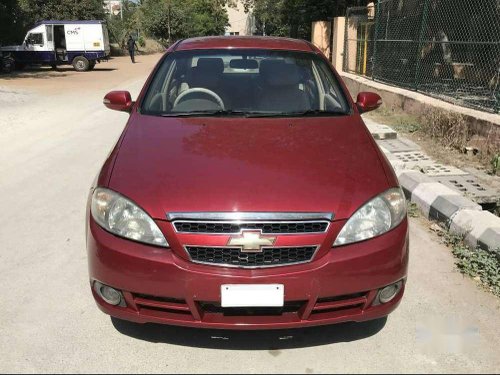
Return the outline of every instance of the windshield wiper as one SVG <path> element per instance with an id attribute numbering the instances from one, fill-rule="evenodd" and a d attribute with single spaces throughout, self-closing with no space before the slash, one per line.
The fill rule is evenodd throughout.
<path id="1" fill-rule="evenodd" d="M 182 112 L 178 112 L 164 113 L 160 115 L 163 117 L 197 117 L 220 116 L 233 116 L 244 115 L 247 113 L 242 111 L 224 110 L 212 110 L 208 111 L 200 111 Z"/>
<path id="2" fill-rule="evenodd" d="M 336 111 L 314 110 L 305 110 L 307 111 L 287 112 L 246 112 L 246 117 L 297 117 L 318 116 L 338 116 L 347 115 L 348 113 L 344 111 Z"/>
<path id="3" fill-rule="evenodd" d="M 194 111 L 188 112 L 177 112 L 165 113 L 159 114 L 163 117 L 212 117 L 233 116 L 256 117 L 296 117 L 319 116 L 337 116 L 346 115 L 349 113 L 342 111 L 311 110 L 292 112 L 278 112 L 256 111 L 251 111 L 231 110 L 226 110 Z"/>
<path id="4" fill-rule="evenodd" d="M 348 113 L 344 111 L 340 110 L 305 110 L 307 111 L 290 112 L 285 114 L 288 116 L 306 117 L 307 116 L 338 116 L 347 115 Z"/>

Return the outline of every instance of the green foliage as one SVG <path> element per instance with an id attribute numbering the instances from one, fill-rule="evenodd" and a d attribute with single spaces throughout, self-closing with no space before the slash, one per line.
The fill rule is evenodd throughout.
<path id="1" fill-rule="evenodd" d="M 19 43 L 23 39 L 24 16 L 17 0 L 2 0 L 0 3 L 0 45 L 3 45 Z"/>
<path id="2" fill-rule="evenodd" d="M 500 153 L 496 153 L 491 160 L 492 174 L 494 175 L 498 174 L 499 171 L 500 173 Z"/>
<path id="3" fill-rule="evenodd" d="M 21 43 L 27 30 L 37 22 L 43 20 L 84 20 L 95 19 L 102 20 L 105 16 L 102 0 L 2 0 L 0 3 L 0 44 L 15 43 Z"/>
<path id="4" fill-rule="evenodd" d="M 225 28 L 228 24 L 228 18 L 225 6 L 229 2 L 226 0 L 143 0 L 140 7 L 140 23 L 145 32 L 150 36 L 164 43 L 168 44 L 178 39 L 197 36 L 216 35 L 220 35 L 224 33 Z"/>
<path id="5" fill-rule="evenodd" d="M 484 250 L 479 248 L 475 249 L 471 249 L 466 245 L 464 244 L 462 236 L 452 235 L 448 234 L 445 238 L 445 242 L 452 248 L 452 253 L 457 259 L 456 264 L 460 271 L 478 281 L 496 295 L 500 297 L 500 263 L 498 253 L 500 249 L 497 249 L 496 252 Z"/>
<path id="6" fill-rule="evenodd" d="M 407 202 L 407 208 L 408 216 L 412 218 L 419 217 L 419 210 L 417 206 L 414 202 L 408 201 Z"/>
<path id="7" fill-rule="evenodd" d="M 38 21 L 51 19 L 62 20 L 83 20 L 96 19 L 101 20 L 105 18 L 105 15 L 102 0 L 80 0 L 76 1 L 72 0 L 19 0 L 19 4 L 31 24 Z"/>
<path id="8" fill-rule="evenodd" d="M 396 130 L 400 130 L 405 133 L 414 133 L 420 130 L 420 125 L 418 122 L 414 121 L 401 120 L 398 124 L 398 129 Z"/>
<path id="9" fill-rule="evenodd" d="M 137 6 L 134 2 L 127 0 L 123 0 L 123 10 L 121 16 L 120 14 L 116 15 L 110 14 L 107 20 L 109 34 L 110 36 L 110 41 L 114 43 L 118 43 L 120 47 L 124 47 L 127 39 L 130 34 L 135 34 L 138 27 Z"/>
<path id="10" fill-rule="evenodd" d="M 123 0 L 123 19 L 118 15 L 110 15 L 107 19 L 111 41 L 122 45 L 127 36 L 137 30 L 143 31 L 149 36 L 165 44 L 169 44 L 181 38 L 210 35 L 222 35 L 228 25 L 226 6 L 235 6 L 235 0 L 145 0 L 139 1 Z M 306 0 L 242 0 L 246 9 L 253 11 L 256 21 L 256 34 L 297 37 L 310 39 L 311 21 L 326 20 L 330 17 L 344 15 L 347 6 L 365 5 L 369 0 L 317 0 L 313 2 Z M 0 43 L 4 44 L 22 41 L 25 33 L 35 22 L 48 19 L 65 19 L 69 20 L 84 19 L 105 19 L 103 0 L 1 0 L 0 5 Z"/>
<path id="11" fill-rule="evenodd" d="M 350 6 L 366 5 L 369 1 L 367 0 L 318 0 L 314 1 L 304 0 L 242 0 L 246 11 L 253 11 L 256 22 L 256 33 L 261 34 L 277 36 L 288 36 L 305 39 L 310 39 L 311 25 L 313 21 L 326 20 L 333 17 L 345 15 L 346 8 Z"/>

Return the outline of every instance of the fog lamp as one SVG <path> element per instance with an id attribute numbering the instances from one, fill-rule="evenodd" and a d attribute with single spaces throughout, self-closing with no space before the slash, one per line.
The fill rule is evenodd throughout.
<path id="1" fill-rule="evenodd" d="M 97 294 L 107 303 L 114 306 L 120 305 L 119 306 L 125 307 L 126 305 L 125 301 L 121 292 L 109 286 L 103 284 L 95 280 L 94 285 L 94 289 Z"/>
<path id="2" fill-rule="evenodd" d="M 381 289 L 380 290 L 378 296 L 378 302 L 382 304 L 390 302 L 397 295 L 400 290 L 402 286 L 403 281 L 399 281 L 399 282 L 392 284 Z"/>

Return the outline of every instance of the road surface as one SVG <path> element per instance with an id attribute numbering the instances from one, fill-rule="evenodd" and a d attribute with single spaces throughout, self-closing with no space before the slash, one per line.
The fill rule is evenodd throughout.
<path id="1" fill-rule="evenodd" d="M 248 372 L 254 373 L 391 372 L 495 372 L 500 369 L 500 301 L 457 272 L 449 249 L 440 244 L 423 219 L 411 219 L 411 253 L 409 279 L 405 297 L 399 309 L 380 324 L 349 324 L 300 330 L 260 332 L 236 332 L 199 330 L 151 325 L 142 327 L 114 322 L 98 310 L 91 296 L 88 283 L 84 230 L 85 207 L 89 186 L 123 128 L 128 115 L 105 109 L 101 102 L 105 93 L 112 89 L 127 89 L 136 95 L 159 55 L 138 57 L 139 64 L 131 65 L 127 58 L 119 58 L 98 66 L 94 72 L 76 73 L 71 70 L 31 72 L 8 78 L 0 75 L 0 283 L 2 289 L 0 301 L 0 372 L 185 372 L 213 373 Z"/>

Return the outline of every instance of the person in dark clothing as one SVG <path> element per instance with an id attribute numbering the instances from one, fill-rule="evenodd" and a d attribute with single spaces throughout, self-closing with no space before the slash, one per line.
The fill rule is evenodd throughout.
<path id="1" fill-rule="evenodd" d="M 138 50 L 137 44 L 136 43 L 132 36 L 129 36 L 129 38 L 127 42 L 128 51 L 131 58 L 132 63 L 135 63 L 135 50 Z"/>

